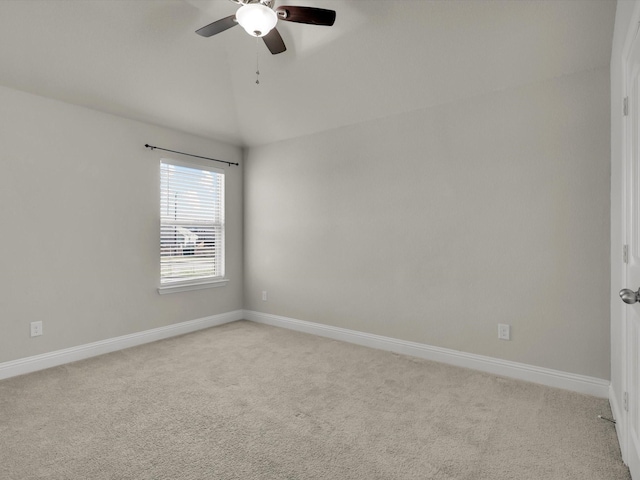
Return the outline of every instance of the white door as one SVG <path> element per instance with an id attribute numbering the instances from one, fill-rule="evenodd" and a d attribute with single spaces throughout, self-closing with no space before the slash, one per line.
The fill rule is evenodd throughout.
<path id="1" fill-rule="evenodd" d="M 626 271 L 626 290 L 621 291 L 621 297 L 628 303 L 632 303 L 626 308 L 625 337 L 626 397 L 623 401 L 626 410 L 621 420 L 625 422 L 627 441 L 627 462 L 634 479 L 640 479 L 640 316 L 640 235 L 640 36 L 636 36 L 627 61 L 627 115 L 625 119 L 626 154 L 626 231 L 628 250 L 628 261 Z"/>

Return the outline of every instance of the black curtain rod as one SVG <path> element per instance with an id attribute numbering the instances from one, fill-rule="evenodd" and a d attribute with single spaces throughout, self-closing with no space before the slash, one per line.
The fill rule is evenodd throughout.
<path id="1" fill-rule="evenodd" d="M 193 157 L 198 158 L 224 163 L 227 163 L 229 166 L 234 165 L 238 166 L 240 164 L 238 163 L 230 162 L 202 156 L 195 155 L 187 153 L 171 150 L 158 147 L 147 144 L 145 144 L 145 148 L 149 148 L 152 150 L 156 149 L 165 151 Z"/>

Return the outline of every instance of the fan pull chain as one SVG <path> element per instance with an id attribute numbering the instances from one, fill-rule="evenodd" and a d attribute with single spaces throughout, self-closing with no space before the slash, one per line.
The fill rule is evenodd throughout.
<path id="1" fill-rule="evenodd" d="M 259 68 L 259 37 L 256 37 L 256 81 L 255 83 L 259 85 L 259 77 L 260 73 Z"/>

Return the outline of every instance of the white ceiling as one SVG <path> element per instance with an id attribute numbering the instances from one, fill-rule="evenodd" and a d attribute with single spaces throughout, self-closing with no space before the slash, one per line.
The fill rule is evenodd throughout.
<path id="1" fill-rule="evenodd" d="M 235 12 L 237 5 L 227 0 L 0 0 L 0 84 L 127 117 L 245 146 L 257 145 L 286 139 L 582 71 L 609 65 L 616 1 L 603 0 L 280 0 L 275 5 L 289 4 L 334 9 L 338 15 L 332 28 L 280 21 L 277 26 L 289 50 L 275 57 L 237 26 L 209 39 L 194 34 L 196 29 Z M 260 63 L 260 84 L 256 86 L 256 52 Z"/>

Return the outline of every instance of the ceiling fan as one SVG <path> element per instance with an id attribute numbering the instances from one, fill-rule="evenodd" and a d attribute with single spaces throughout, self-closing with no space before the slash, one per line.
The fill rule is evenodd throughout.
<path id="1" fill-rule="evenodd" d="M 332 10 L 310 7 L 282 5 L 274 9 L 274 0 L 229 0 L 235 3 L 241 5 L 235 14 L 216 21 L 197 30 L 196 33 L 204 37 L 210 37 L 239 24 L 251 35 L 255 37 L 262 37 L 265 44 L 273 55 L 286 51 L 283 39 L 275 27 L 278 20 L 307 24 L 329 26 L 333 25 L 336 17 L 336 12 Z"/>

